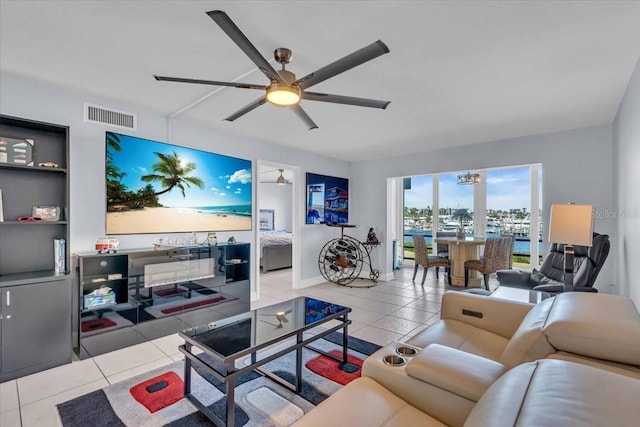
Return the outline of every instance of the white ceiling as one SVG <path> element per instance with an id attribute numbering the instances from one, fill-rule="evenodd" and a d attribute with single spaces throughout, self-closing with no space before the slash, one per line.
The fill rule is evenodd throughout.
<path id="1" fill-rule="evenodd" d="M 356 160 L 425 151 L 429 149 L 611 123 L 640 53 L 640 1 L 567 1 L 563 2 L 453 1 L 445 2 L 391 1 L 0 1 L 0 68 L 5 70 L 153 109 L 170 116 L 211 92 L 217 92 L 178 117 L 206 122 L 227 132 L 350 160 Z M 259 91 L 154 81 L 152 74 L 229 81 L 249 73 L 242 81 L 266 85 L 268 80 L 204 12 L 216 9 L 224 10 L 268 61 L 273 61 L 272 51 L 279 46 L 293 49 L 293 62 L 287 67 L 300 77 L 379 39 L 387 44 L 391 52 L 313 87 L 314 91 L 392 101 L 386 111 L 303 100 L 301 105 L 320 127 L 310 132 L 292 112 L 266 104 L 231 123 L 222 119 L 262 95 Z"/>

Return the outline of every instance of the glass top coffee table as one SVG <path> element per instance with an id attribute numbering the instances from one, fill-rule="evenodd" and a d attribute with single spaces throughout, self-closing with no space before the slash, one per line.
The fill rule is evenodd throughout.
<path id="1" fill-rule="evenodd" d="M 347 364 L 347 351 L 348 325 L 352 322 L 347 318 L 351 308 L 308 297 L 299 297 L 294 299 L 188 329 L 178 333 L 186 342 L 178 348 L 185 356 L 184 387 L 185 396 L 217 426 L 234 426 L 235 384 L 238 377 L 251 371 L 257 371 L 284 386 L 298 393 L 302 386 L 302 349 L 306 348 Z M 224 420 L 215 414 L 191 393 L 191 369 L 192 361 L 197 361 L 216 378 L 225 384 L 226 400 L 226 415 Z M 295 385 L 264 369 L 263 365 L 294 350 L 296 350 Z M 338 357 L 311 346 L 309 344 L 339 329 L 343 332 L 342 357 Z M 302 334 L 310 329 L 325 324 L 332 320 L 338 320 L 337 324 L 305 338 Z M 193 351 L 195 346 L 217 363 L 212 363 Z M 281 344 L 276 352 L 260 352 L 275 344 Z M 249 356 L 250 362 L 238 367 L 236 361 Z"/>
<path id="2" fill-rule="evenodd" d="M 503 286 L 499 286 L 491 295 L 491 296 L 504 299 L 536 304 L 541 302 L 543 300 L 555 296 L 554 294 L 546 292 Z"/>

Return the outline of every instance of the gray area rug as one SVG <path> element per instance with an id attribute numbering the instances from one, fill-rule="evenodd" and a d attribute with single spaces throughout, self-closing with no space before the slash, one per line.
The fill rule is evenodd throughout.
<path id="1" fill-rule="evenodd" d="M 180 361 L 112 385 L 105 388 L 57 405 L 62 423 L 64 427 L 105 426 L 140 426 L 149 427 L 172 426 L 207 426 L 213 424 L 200 413 L 193 404 L 180 395 L 174 403 L 158 404 L 163 391 L 156 392 L 152 387 L 169 389 L 166 383 L 154 383 L 151 387 L 150 403 L 162 406 L 153 412 L 132 395 L 132 388 L 171 371 L 182 380 L 184 375 L 184 362 Z M 302 391 L 298 394 L 252 371 L 238 380 L 236 390 L 236 426 L 257 426 L 264 427 L 289 426 L 322 401 L 343 386 L 331 380 L 338 370 L 359 376 L 359 368 L 350 363 L 343 365 L 336 363 L 335 372 L 313 372 L 305 366 L 308 362 L 323 356 L 304 348 L 303 355 Z M 192 393 L 218 416 L 224 417 L 226 398 L 223 392 L 224 386 L 195 363 L 192 369 Z M 291 352 L 265 365 L 267 369 L 290 381 L 294 379 L 295 353 Z M 349 336 L 349 354 L 362 361 L 381 346 Z M 342 334 L 335 332 L 313 343 L 314 346 L 327 352 L 341 349 Z M 278 345 L 270 350 L 278 352 Z"/>

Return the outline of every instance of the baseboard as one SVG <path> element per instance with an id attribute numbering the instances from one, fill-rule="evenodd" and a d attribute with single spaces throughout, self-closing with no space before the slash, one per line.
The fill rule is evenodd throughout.
<path id="1" fill-rule="evenodd" d="M 301 289 L 317 285 L 323 283 L 327 282 L 325 278 L 323 276 L 319 275 L 307 279 L 301 280 L 297 283 L 297 287 L 295 283 L 294 285 L 294 289 Z"/>

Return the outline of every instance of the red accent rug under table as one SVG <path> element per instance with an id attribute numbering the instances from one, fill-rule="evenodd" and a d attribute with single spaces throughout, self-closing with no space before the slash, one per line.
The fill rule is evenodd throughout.
<path id="1" fill-rule="evenodd" d="M 175 403 L 184 397 L 184 384 L 182 379 L 174 372 L 170 371 L 159 376 L 155 377 L 131 387 L 130 392 L 132 396 L 152 413 L 164 408 Z M 157 386 L 160 385 L 157 390 L 153 390 L 153 386 Z M 167 385 L 163 386 L 159 384 L 163 382 Z"/>
<path id="2" fill-rule="evenodd" d="M 357 378 L 361 376 L 361 368 L 363 361 L 355 356 L 348 354 L 348 363 L 356 366 L 358 368 L 353 372 L 347 372 L 340 369 L 342 363 L 326 356 L 322 355 L 306 363 L 306 367 L 313 372 L 331 380 L 341 385 L 345 385 Z M 333 350 L 328 353 L 338 357 L 342 357 L 342 351 L 338 350 Z"/>

